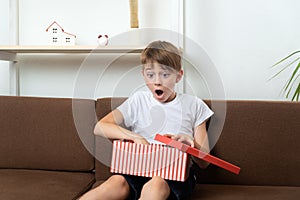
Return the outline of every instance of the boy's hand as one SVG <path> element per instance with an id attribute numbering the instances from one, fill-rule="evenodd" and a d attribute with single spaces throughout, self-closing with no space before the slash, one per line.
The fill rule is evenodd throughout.
<path id="1" fill-rule="evenodd" d="M 140 136 L 134 136 L 133 139 L 134 143 L 141 144 L 149 145 L 149 143 L 144 137 Z"/>
<path id="2" fill-rule="evenodd" d="M 194 147 L 194 139 L 190 136 L 186 134 L 178 134 L 174 135 L 170 134 L 165 134 L 164 136 L 170 137 L 172 139 L 183 143 L 192 146 L 190 147 Z"/>

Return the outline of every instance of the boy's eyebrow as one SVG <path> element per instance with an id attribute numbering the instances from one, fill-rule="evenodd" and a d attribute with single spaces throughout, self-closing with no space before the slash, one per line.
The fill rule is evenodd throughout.
<path id="1" fill-rule="evenodd" d="M 168 66 L 164 65 L 160 65 L 160 67 L 164 70 L 166 70 L 172 72 L 174 71 L 174 69 Z"/>
<path id="2" fill-rule="evenodd" d="M 150 70 L 154 68 L 155 67 L 151 64 L 148 64 L 144 65 L 144 67 L 145 70 Z"/>
<path id="3" fill-rule="evenodd" d="M 143 69 L 153 69 L 155 67 L 151 66 L 147 66 Z"/>
<path id="4" fill-rule="evenodd" d="M 160 68 L 164 70 L 172 71 L 175 70 L 171 67 L 161 64 L 159 64 Z M 150 63 L 144 65 L 144 69 L 153 69 L 154 68 L 154 64 Z"/>

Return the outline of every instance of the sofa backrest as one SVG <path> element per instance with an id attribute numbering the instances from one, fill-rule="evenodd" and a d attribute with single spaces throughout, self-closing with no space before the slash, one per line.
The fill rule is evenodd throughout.
<path id="1" fill-rule="evenodd" d="M 298 159 L 300 154 L 300 148 L 298 143 L 300 140 L 300 125 L 299 121 L 300 117 L 300 103 L 294 102 L 264 101 L 227 101 L 226 117 L 223 129 L 217 143 L 213 149 L 212 154 L 217 156 L 241 167 L 240 175 L 236 175 L 214 166 L 210 165 L 207 169 L 198 171 L 199 181 L 203 183 L 237 184 L 254 185 L 271 185 L 294 186 L 300 186 L 300 159 Z M 215 122 L 219 119 L 218 111 L 215 111 Z M 209 136 L 214 137 L 213 126 Z"/>
<path id="2" fill-rule="evenodd" d="M 95 171 L 96 181 L 107 179 L 111 175 L 110 170 L 110 166 L 112 151 L 112 141 L 109 140 L 99 136 L 96 136 L 95 143 L 95 156 L 96 160 L 95 165 Z M 98 99 L 96 103 L 96 112 L 98 120 L 99 120 L 109 113 L 117 107 L 123 102 L 127 99 L 125 98 L 104 98 L 102 99 Z"/>
<path id="3" fill-rule="evenodd" d="M 226 105 L 226 113 L 225 122 L 220 136 L 216 144 L 211 152 L 211 154 L 241 167 L 241 171 L 239 176 L 211 164 L 208 168 L 203 170 L 196 167 L 198 183 L 240 184 L 249 185 L 285 185 L 300 186 L 300 161 L 298 158 L 300 154 L 300 150 L 299 146 L 300 136 L 297 131 L 300 131 L 300 104 L 292 102 L 258 101 L 205 101 L 209 106 L 221 104 Z M 110 176 L 108 164 L 105 164 L 110 162 L 111 148 L 111 142 L 98 136 L 96 142 L 96 154 L 101 155 L 100 161 L 106 160 L 104 165 L 103 162 L 96 162 L 96 180 L 102 180 Z M 98 99 L 96 107 L 98 119 L 100 119 L 123 102 L 126 98 L 106 98 L 104 99 Z M 223 113 L 220 113 L 212 107 L 215 113 L 208 130 L 211 138 L 215 139 L 219 134 L 213 126 L 223 125 Z"/>
<path id="4" fill-rule="evenodd" d="M 79 171 L 89 171 L 94 169 L 94 159 L 81 140 L 76 128 L 73 117 L 72 104 L 75 100 L 64 98 L 48 98 L 22 97 L 0 96 L 0 159 L 0 168 L 12 168 L 33 169 L 56 170 Z M 91 100 L 76 100 L 77 110 L 82 110 L 81 118 L 83 123 L 81 125 L 81 131 L 85 130 L 85 141 L 86 144 L 93 149 L 94 143 L 93 129 L 96 121 L 95 116 L 95 101 Z"/>

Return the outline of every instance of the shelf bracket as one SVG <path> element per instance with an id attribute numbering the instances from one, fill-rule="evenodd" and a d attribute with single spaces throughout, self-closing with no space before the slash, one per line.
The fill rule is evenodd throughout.
<path id="1" fill-rule="evenodd" d="M 0 60 L 9 61 L 15 61 L 16 58 L 16 54 L 14 53 L 0 52 Z"/>
<path id="2" fill-rule="evenodd" d="M 9 64 L 9 72 L 10 80 L 9 84 L 10 88 L 10 95 L 16 96 L 20 96 L 19 77 L 19 67 L 16 63 L 18 62 L 14 61 L 10 61 Z"/>

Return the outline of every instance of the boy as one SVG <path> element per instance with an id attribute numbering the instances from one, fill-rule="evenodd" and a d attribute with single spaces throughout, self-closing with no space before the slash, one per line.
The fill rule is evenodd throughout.
<path id="1" fill-rule="evenodd" d="M 163 41 L 154 41 L 147 46 L 143 51 L 141 55 L 141 62 L 143 66 L 142 74 L 149 91 L 139 91 L 130 97 L 121 105 L 99 121 L 95 127 L 94 134 L 113 139 L 120 139 L 131 140 L 136 143 L 146 144 L 158 142 L 153 139 L 156 133 L 164 134 L 169 136 L 173 139 L 186 143 L 207 152 L 209 148 L 206 129 L 206 121 L 213 113 L 202 100 L 196 97 L 185 94 L 177 94 L 174 90 L 175 85 L 180 81 L 183 75 L 183 71 L 181 67 L 181 58 L 180 51 L 173 44 Z M 153 199 L 157 200 L 170 198 L 171 199 L 183 199 L 189 197 L 191 194 L 196 182 L 193 170 L 191 168 L 187 180 L 184 182 L 165 180 L 158 176 L 150 178 L 118 174 L 112 175 L 109 179 L 99 186 L 84 195 L 82 199 Z M 194 160 L 201 168 L 205 168 L 209 164 L 202 160 L 195 158 Z M 120 126 L 123 122 L 128 129 L 123 128 Z"/>

